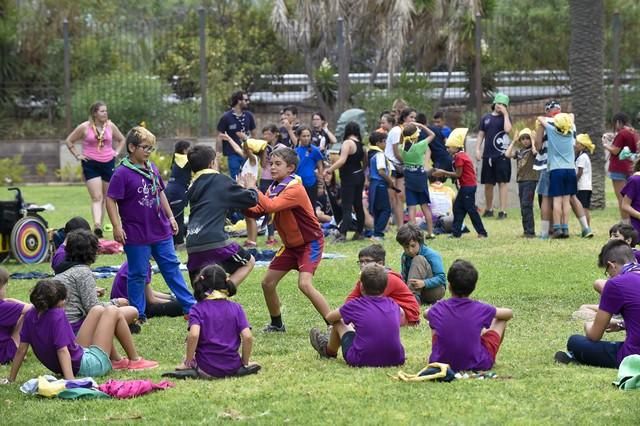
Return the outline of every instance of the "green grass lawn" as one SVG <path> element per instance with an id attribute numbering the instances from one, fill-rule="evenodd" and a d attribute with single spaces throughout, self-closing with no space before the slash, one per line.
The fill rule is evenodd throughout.
<path id="1" fill-rule="evenodd" d="M 69 402 L 28 397 L 18 391 L 19 384 L 0 386 L 1 424 L 34 423 L 109 423 L 209 423 L 230 420 L 269 424 L 353 424 L 414 424 L 435 423 L 458 424 L 637 424 L 640 417 L 639 393 L 618 391 L 611 383 L 618 371 L 588 367 L 555 365 L 552 354 L 563 348 L 569 335 L 582 332 L 582 324 L 569 316 L 582 303 L 597 303 L 597 296 L 590 284 L 604 273 L 595 266 L 598 251 L 607 238 L 608 227 L 618 219 L 612 194 L 608 194 L 610 208 L 592 213 L 595 238 L 587 241 L 578 237 L 579 225 L 572 216 L 570 240 L 552 241 L 522 239 L 519 210 L 513 209 L 506 220 L 485 219 L 490 238 L 479 241 L 472 232 L 458 241 L 440 237 L 428 244 L 441 253 L 447 268 L 457 257 L 473 262 L 481 273 L 474 297 L 498 306 L 513 308 L 515 316 L 508 327 L 494 370 L 501 380 L 461 380 L 451 383 L 400 383 L 388 377 L 399 369 L 348 368 L 342 359 L 328 361 L 319 358 L 309 344 L 308 330 L 323 325 L 323 321 L 296 287 L 297 274 L 291 273 L 279 285 L 287 334 L 265 335 L 260 330 L 269 318 L 259 285 L 266 268 L 256 268 L 244 283 L 235 299 L 243 305 L 255 333 L 253 359 L 264 366 L 259 375 L 236 379 L 177 382 L 175 388 L 132 400 L 110 400 Z M 137 373 L 113 373 L 110 377 L 160 379 L 160 373 L 172 369 L 184 357 L 185 320 L 160 318 L 149 321 L 134 339 L 141 355 L 161 362 L 159 369 Z M 338 307 L 354 284 L 358 273 L 356 252 L 368 242 L 351 242 L 341 245 L 326 244 L 325 251 L 347 255 L 345 259 L 322 261 L 314 283 L 333 307 Z M 28 202 L 55 204 L 56 211 L 44 213 L 52 227 L 60 227 L 71 215 L 90 217 L 88 196 L 84 187 L 29 187 L 23 189 Z M 424 322 L 418 327 L 401 330 L 407 358 L 402 370 L 413 373 L 424 367 L 431 347 L 429 327 Z M 31 353 L 18 375 L 18 384 L 47 372 Z M 401 249 L 390 235 L 385 243 L 388 265 L 398 271 Z M 8 296 L 26 300 L 34 281 L 11 281 Z M 100 256 L 97 265 L 119 265 L 124 256 Z M 11 272 L 30 270 L 11 261 L 4 265 Z M 155 288 L 166 288 L 160 275 L 153 275 Z M 8 375 L 9 367 L 0 366 L 0 378 Z M 98 285 L 110 288 L 111 280 L 99 280 Z M 48 265 L 39 265 L 30 269 L 48 271 Z M 186 252 L 179 252 L 180 259 L 186 261 Z M 605 338 L 623 339 L 618 333 Z M 6 196 L 0 190 L 0 199 L 10 199 Z"/>

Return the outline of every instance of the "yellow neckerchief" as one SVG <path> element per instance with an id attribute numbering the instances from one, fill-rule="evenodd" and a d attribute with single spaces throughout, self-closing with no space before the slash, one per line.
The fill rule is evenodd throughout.
<path id="1" fill-rule="evenodd" d="M 384 152 L 381 148 L 375 145 L 370 145 L 369 148 L 370 151 L 380 152 Z M 390 163 L 387 157 L 385 156 L 384 155 L 386 171 L 388 172 L 390 168 Z"/>
<path id="2" fill-rule="evenodd" d="M 381 148 L 376 145 L 370 145 L 369 148 L 369 150 L 379 152 L 383 152 Z"/>
<path id="3" fill-rule="evenodd" d="M 219 172 L 213 169 L 206 168 L 208 169 L 203 169 L 195 173 L 193 176 L 191 184 L 193 185 L 194 182 L 200 177 L 207 174 L 218 174 Z"/>
<path id="4" fill-rule="evenodd" d="M 187 155 L 185 154 L 175 153 L 174 156 L 174 161 L 180 168 L 184 168 L 188 161 Z"/>
<path id="5" fill-rule="evenodd" d="M 226 290 L 212 290 L 210 294 L 206 297 L 206 300 L 225 300 L 229 297 Z"/>

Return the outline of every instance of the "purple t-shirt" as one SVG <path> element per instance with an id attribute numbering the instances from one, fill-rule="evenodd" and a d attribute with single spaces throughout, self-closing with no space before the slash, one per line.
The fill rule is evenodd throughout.
<path id="1" fill-rule="evenodd" d="M 128 262 L 125 261 L 121 266 L 118 271 L 114 279 L 110 295 L 110 299 L 119 298 L 123 298 L 128 299 Z M 149 263 L 147 271 L 146 285 L 150 285 L 152 272 L 151 270 L 151 266 Z"/>
<path id="2" fill-rule="evenodd" d="M 600 301 L 599 308 L 600 309 L 613 315 L 617 314 L 621 314 L 624 320 L 626 331 L 626 337 L 624 342 L 617 354 L 617 360 L 619 364 L 624 357 L 633 354 L 640 354 L 640 273 L 634 272 L 628 272 L 609 279 L 603 289 Z"/>
<path id="3" fill-rule="evenodd" d="M 75 342 L 75 336 L 68 321 L 63 308 L 52 308 L 40 314 L 36 309 L 31 309 L 26 313 L 22 329 L 20 335 L 21 342 L 27 343 L 31 345 L 36 356 L 43 365 L 53 372 L 58 374 L 62 374 L 62 370 L 57 355 L 57 350 L 67 346 L 71 357 L 72 368 L 74 375 L 79 371 L 82 358 L 85 350 Z"/>
<path id="4" fill-rule="evenodd" d="M 198 367 L 208 374 L 215 377 L 223 377 L 235 374 L 242 365 L 242 361 L 238 351 L 241 343 L 240 334 L 242 330 L 250 327 L 244 311 L 240 304 L 227 300 L 205 300 L 194 304 L 189 313 L 189 326 L 200 325 L 200 333 L 195 356 Z"/>
<path id="5" fill-rule="evenodd" d="M 494 306 L 467 298 L 450 298 L 439 301 L 429 309 L 427 316 L 431 329 L 435 332 L 435 336 L 429 362 L 439 362 L 449 364 L 452 369 L 457 371 L 468 370 L 488 370 L 493 366 L 494 360 L 486 349 L 481 343 L 481 333 L 483 328 L 489 328 L 497 310 Z"/>
<path id="6" fill-rule="evenodd" d="M 401 316 L 400 307 L 391 299 L 387 297 L 378 297 L 364 296 L 352 300 L 344 304 L 339 310 L 343 320 L 347 324 L 352 323 L 356 329 L 356 333 L 353 344 L 347 354 L 343 354 L 348 365 L 359 367 L 381 367 L 401 365 L 405 360 L 405 353 L 400 338 L 400 322 Z"/>
<path id="7" fill-rule="evenodd" d="M 158 193 L 152 193 L 152 182 L 140 174 L 121 165 L 115 171 L 109 184 L 107 195 L 117 202 L 121 221 L 126 237 L 126 244 L 151 244 L 165 240 L 173 235 L 169 221 L 157 200 Z M 160 176 L 158 191 L 164 190 L 164 184 Z M 152 165 L 153 172 L 159 176 L 159 172 L 155 165 Z"/>
<path id="8" fill-rule="evenodd" d="M 11 336 L 24 307 L 23 304 L 5 300 L 0 300 L 0 364 L 4 364 L 10 362 L 14 357 L 17 348 L 15 343 Z"/>
<path id="9" fill-rule="evenodd" d="M 640 175 L 634 173 L 627 181 L 621 192 L 622 196 L 627 196 L 631 201 L 631 207 L 632 207 L 640 212 Z M 640 234 L 640 220 L 634 217 L 630 217 L 630 221 L 635 230 Z"/>
<path id="10" fill-rule="evenodd" d="M 65 261 L 66 257 L 65 244 L 63 243 L 57 248 L 52 257 L 51 262 L 52 269 L 54 269 L 55 270 L 58 265 L 64 261 Z"/>

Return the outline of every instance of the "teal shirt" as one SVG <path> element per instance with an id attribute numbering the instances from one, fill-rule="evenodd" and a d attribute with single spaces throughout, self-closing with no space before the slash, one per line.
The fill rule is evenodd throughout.
<path id="1" fill-rule="evenodd" d="M 413 144 L 408 151 L 404 151 L 403 145 L 400 146 L 401 154 L 403 161 L 405 165 L 416 166 L 424 166 L 424 161 L 425 155 L 428 148 L 428 144 L 426 139 Z"/>

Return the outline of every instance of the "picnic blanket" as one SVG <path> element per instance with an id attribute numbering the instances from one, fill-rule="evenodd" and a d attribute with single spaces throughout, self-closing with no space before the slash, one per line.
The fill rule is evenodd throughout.
<path id="1" fill-rule="evenodd" d="M 53 376 L 49 375 L 44 375 L 27 381 L 20 387 L 20 391 L 28 395 L 34 395 L 49 398 L 74 399 L 85 398 L 83 399 L 109 398 L 109 395 L 102 392 L 97 389 L 98 385 L 93 378 L 88 377 L 71 380 L 57 379 Z"/>

